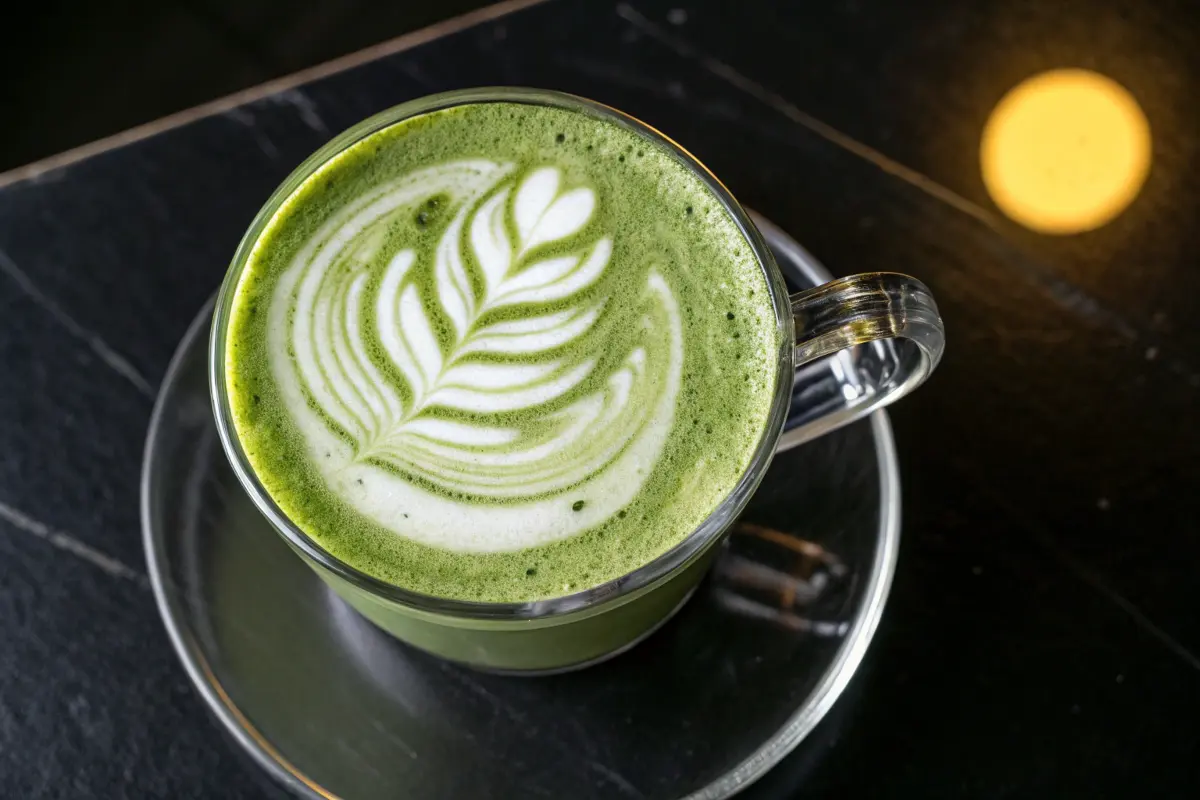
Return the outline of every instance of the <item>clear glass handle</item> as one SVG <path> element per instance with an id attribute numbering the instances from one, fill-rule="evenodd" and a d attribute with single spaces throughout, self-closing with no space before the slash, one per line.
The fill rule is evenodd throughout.
<path id="1" fill-rule="evenodd" d="M 791 407 L 779 449 L 796 446 L 858 419 L 906 395 L 928 378 L 942 357 L 945 331 L 934 300 L 926 285 L 911 277 L 895 273 L 867 273 L 845 277 L 789 297 L 795 321 L 795 378 Z"/>

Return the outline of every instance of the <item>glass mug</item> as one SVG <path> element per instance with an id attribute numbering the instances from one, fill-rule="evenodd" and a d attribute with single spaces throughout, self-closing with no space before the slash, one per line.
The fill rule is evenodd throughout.
<path id="1" fill-rule="evenodd" d="M 344 600 L 379 627 L 410 644 L 444 658 L 491 671 L 526 673 L 550 672 L 586 666 L 630 648 L 666 621 L 687 600 L 716 554 L 718 546 L 762 479 L 785 430 L 789 446 L 811 439 L 860 418 L 912 391 L 930 375 L 942 355 L 945 334 L 930 290 L 912 277 L 890 273 L 859 274 L 789 296 L 777 263 L 745 211 L 719 181 L 690 153 L 650 126 L 600 103 L 556 92 L 513 88 L 485 88 L 446 93 L 405 103 L 360 122 L 311 155 L 279 187 L 256 216 L 238 248 L 216 301 L 209 355 L 210 385 L 220 440 L 239 480 L 263 515 L 302 559 Z M 236 288 L 254 243 L 277 210 L 308 176 L 341 151 L 381 129 L 416 115 L 465 104 L 491 102 L 524 103 L 562 108 L 614 122 L 667 149 L 705 182 L 742 231 L 764 272 L 774 308 L 780 344 L 776 360 L 779 377 L 768 417 L 749 465 L 729 494 L 700 526 L 676 546 L 632 572 L 607 583 L 566 596 L 516 603 L 473 602 L 440 598 L 412 592 L 367 575 L 327 553 L 284 515 L 254 474 L 234 430 L 225 374 L 226 335 Z M 837 353 L 844 380 L 810 382 L 798 370 L 802 365 Z"/>

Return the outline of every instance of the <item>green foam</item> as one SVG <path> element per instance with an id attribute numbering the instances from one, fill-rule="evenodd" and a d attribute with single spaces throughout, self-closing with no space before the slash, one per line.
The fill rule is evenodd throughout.
<path id="1" fill-rule="evenodd" d="M 226 351 L 227 381 L 237 436 L 263 486 L 292 521 L 331 554 L 362 571 L 399 586 L 434 596 L 486 601 L 521 601 L 564 595 L 628 574 L 680 542 L 709 515 L 741 477 L 761 436 L 775 389 L 778 342 L 774 313 L 765 277 L 744 237 L 708 187 L 666 149 L 621 126 L 577 112 L 520 104 L 474 104 L 418 117 L 374 133 L 330 161 L 296 190 L 265 227 L 249 258 L 234 297 Z M 659 459 L 635 498 L 604 522 L 570 538 L 525 550 L 469 554 L 422 544 L 379 525 L 336 496 L 309 460 L 309 449 L 283 401 L 267 352 L 268 307 L 278 282 L 303 247 L 334 214 L 385 184 L 422 167 L 475 158 L 515 163 L 518 175 L 548 164 L 560 168 L 567 186 L 587 185 L 597 193 L 597 206 L 581 236 L 597 230 L 612 236 L 613 251 L 602 281 L 586 290 L 607 300 L 596 330 L 555 355 L 568 362 L 596 356 L 602 365 L 593 376 L 551 405 L 563 406 L 592 390 L 638 335 L 622 310 L 636 306 L 651 266 L 669 283 L 683 320 L 684 365 L 674 424 Z M 388 257 L 402 247 L 432 246 L 450 221 L 451 203 L 442 201 L 398 210 L 370 258 L 352 268 L 365 270 L 376 287 Z M 562 502 L 580 512 L 590 503 L 587 481 L 561 492 Z M 367 355 L 389 382 L 404 383 L 375 346 Z M 524 435 L 537 436 L 536 420 L 517 412 L 505 420 Z M 417 475 L 405 476 L 424 489 L 444 493 L 444 488 Z M 330 429 L 349 442 L 355 437 L 330 419 Z M 444 313 L 429 307 L 429 317 L 445 330 Z M 463 414 L 434 408 L 432 415 L 456 420 Z M 472 502 L 504 503 L 497 498 L 471 497 Z M 542 256 L 557 255 L 553 245 Z"/>

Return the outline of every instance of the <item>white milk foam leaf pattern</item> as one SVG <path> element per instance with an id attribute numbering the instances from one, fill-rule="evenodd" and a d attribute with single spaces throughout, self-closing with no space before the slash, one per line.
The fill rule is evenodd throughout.
<path id="1" fill-rule="evenodd" d="M 502 551 L 533 547 L 592 528 L 628 504 L 641 489 L 673 423 L 683 361 L 679 307 L 668 284 L 653 270 L 645 279 L 643 325 L 656 335 L 634 345 L 602 378 L 598 387 L 560 408 L 554 402 L 572 393 L 598 369 L 594 351 L 608 349 L 608 340 L 595 329 L 606 298 L 589 294 L 610 264 L 612 237 L 575 237 L 593 215 L 596 194 L 588 187 L 564 188 L 560 171 L 551 165 L 517 176 L 511 164 L 471 161 L 438 165 L 403 177 L 333 216 L 299 254 L 274 291 L 269 351 L 285 403 L 313 450 L 330 453 L 314 463 L 342 499 L 367 516 L 418 541 L 459 551 Z M 398 208 L 444 195 L 454 215 L 440 238 L 421 253 L 409 247 L 386 255 L 382 276 L 372 291 L 368 266 L 385 240 L 390 215 Z M 561 494 L 587 481 L 594 500 L 578 511 Z M 594 341 L 573 359 L 562 352 L 589 334 Z M 438 308 L 450 324 L 440 333 L 426 308 Z M 563 254 L 546 255 L 546 246 L 572 238 Z M 371 351 L 387 356 L 388 374 L 373 364 Z M 418 264 L 432 265 L 423 281 Z"/>
<path id="2" fill-rule="evenodd" d="M 487 102 L 424 115 L 389 126 L 347 148 L 315 171 L 281 204 L 254 243 L 236 289 L 226 352 L 227 381 L 236 433 L 257 477 L 287 517 L 330 554 L 385 581 L 433 596 L 519 602 L 569 593 L 628 573 L 680 542 L 715 508 L 741 476 L 762 433 L 777 377 L 779 338 L 765 276 L 736 224 L 702 181 L 663 147 L 621 126 L 578 111 Z"/>

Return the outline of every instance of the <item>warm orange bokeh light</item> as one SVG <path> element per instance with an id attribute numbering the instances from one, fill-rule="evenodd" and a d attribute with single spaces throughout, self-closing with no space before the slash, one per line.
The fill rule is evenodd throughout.
<path id="1" fill-rule="evenodd" d="M 985 126 L 981 146 L 981 165 L 984 184 L 998 207 L 1016 222 L 1043 233 L 1068 234 L 1094 229 L 1108 223 L 1130 205 L 1146 180 L 1152 158 L 1149 123 L 1135 99 L 1123 87 L 1103 75 L 1080 69 L 1063 69 L 1042 73 L 1019 84 L 1000 101 Z"/>

